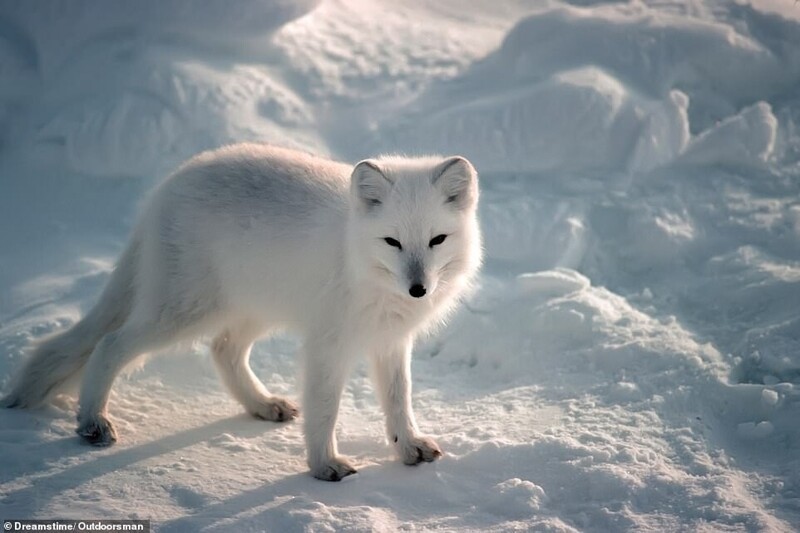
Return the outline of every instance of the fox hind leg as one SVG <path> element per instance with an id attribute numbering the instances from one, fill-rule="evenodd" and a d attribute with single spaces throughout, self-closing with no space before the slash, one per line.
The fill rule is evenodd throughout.
<path id="1" fill-rule="evenodd" d="M 225 385 L 235 399 L 252 415 L 261 419 L 279 422 L 291 420 L 297 417 L 299 409 L 295 403 L 282 397 L 271 395 L 263 384 L 253 372 L 249 364 L 250 352 L 258 331 L 247 326 L 227 327 L 213 340 L 211 349 L 216 366 Z"/>
<path id="2" fill-rule="evenodd" d="M 186 337 L 188 333 L 184 328 L 178 329 L 165 328 L 163 324 L 133 322 L 129 320 L 118 329 L 105 335 L 97 344 L 86 365 L 79 397 L 78 427 L 76 432 L 93 446 L 108 446 L 117 441 L 116 431 L 107 414 L 107 406 L 112 385 L 117 375 L 125 366 L 144 353 L 156 350 L 168 344 Z"/>

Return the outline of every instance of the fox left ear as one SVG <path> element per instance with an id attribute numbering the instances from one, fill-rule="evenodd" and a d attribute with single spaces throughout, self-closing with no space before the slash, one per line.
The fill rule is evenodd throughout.
<path id="1" fill-rule="evenodd" d="M 434 169 L 432 182 L 444 195 L 446 204 L 452 205 L 459 209 L 467 209 L 475 206 L 478 199 L 478 182 L 477 173 L 472 164 L 462 156 L 454 156 L 446 159 Z"/>

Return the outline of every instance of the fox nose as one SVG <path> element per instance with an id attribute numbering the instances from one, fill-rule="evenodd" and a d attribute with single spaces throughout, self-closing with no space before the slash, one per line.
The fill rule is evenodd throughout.
<path id="1" fill-rule="evenodd" d="M 419 284 L 414 284 L 409 288 L 409 293 L 412 297 L 419 298 L 423 297 L 427 293 L 426 289 L 423 285 Z"/>

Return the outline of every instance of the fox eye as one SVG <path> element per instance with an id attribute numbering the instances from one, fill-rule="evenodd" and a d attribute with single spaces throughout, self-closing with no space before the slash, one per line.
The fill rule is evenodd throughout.
<path id="1" fill-rule="evenodd" d="M 384 241 L 391 246 L 395 247 L 401 250 L 402 250 L 402 246 L 400 242 L 395 239 L 390 237 L 386 237 L 385 239 L 384 237 Z"/>
<path id="2" fill-rule="evenodd" d="M 441 234 L 431 239 L 429 243 L 429 247 L 434 247 L 434 246 L 442 244 L 445 240 L 447 236 L 448 235 L 442 234 Z"/>

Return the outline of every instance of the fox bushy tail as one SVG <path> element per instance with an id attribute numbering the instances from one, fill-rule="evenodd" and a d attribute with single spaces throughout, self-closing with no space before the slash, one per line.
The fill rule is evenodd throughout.
<path id="1" fill-rule="evenodd" d="M 96 345 L 104 335 L 119 328 L 130 314 L 135 286 L 135 272 L 138 261 L 139 249 L 138 240 L 133 238 L 119 260 L 98 302 L 84 318 L 67 330 L 56 334 L 39 342 L 12 382 L 12 391 L 0 401 L 1 406 L 23 408 L 40 405 L 75 379 L 80 373 Z"/>

